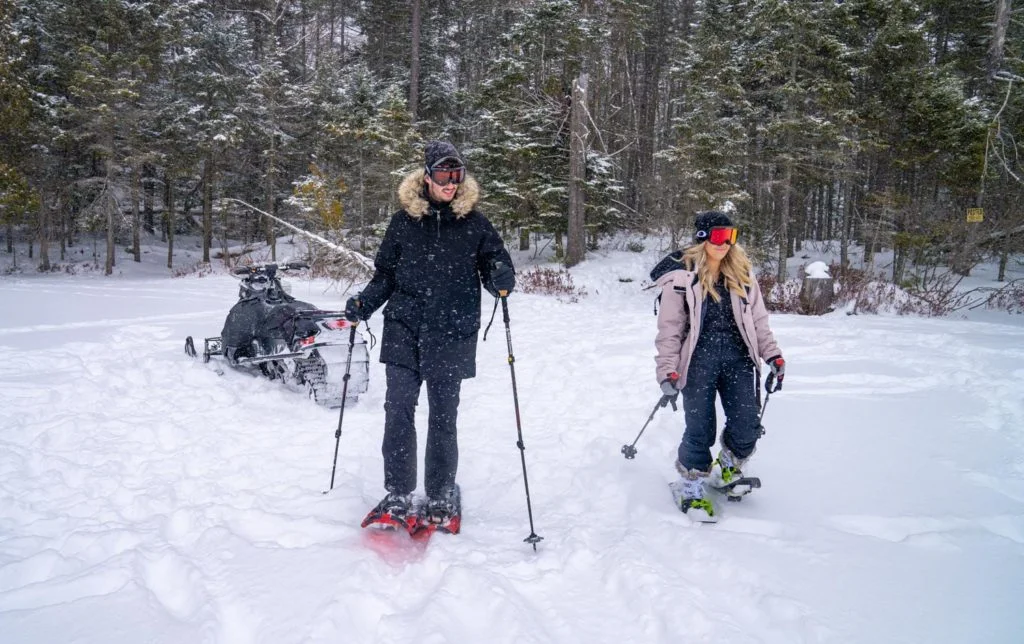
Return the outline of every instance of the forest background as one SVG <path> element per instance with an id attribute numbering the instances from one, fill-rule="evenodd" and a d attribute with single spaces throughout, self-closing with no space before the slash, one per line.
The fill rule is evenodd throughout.
<path id="1" fill-rule="evenodd" d="M 617 231 L 668 233 L 672 243 L 685 240 L 699 209 L 729 208 L 763 272 L 784 280 L 787 259 L 812 240 L 834 245 L 840 272 L 850 266 L 850 247 L 865 248 L 861 267 L 907 289 L 922 288 L 939 267 L 964 276 L 978 262 L 999 258 L 999 280 L 1024 246 L 1024 21 L 1010 0 L 412 0 L 0 0 L 0 250 L 28 255 L 21 265 L 51 271 L 73 246 L 91 238 L 98 264 L 109 274 L 116 262 L 140 259 L 140 237 L 167 242 L 167 268 L 174 269 L 174 236 L 190 234 L 202 239 L 203 261 L 231 260 L 233 243 L 267 241 L 275 257 L 275 224 L 246 205 L 365 253 L 371 253 L 396 204 L 399 177 L 421 165 L 423 142 L 444 137 L 459 146 L 486 196 L 480 208 L 520 250 L 547 244 L 570 267 Z M 892 262 L 873 267 L 874 253 L 885 250 Z"/>

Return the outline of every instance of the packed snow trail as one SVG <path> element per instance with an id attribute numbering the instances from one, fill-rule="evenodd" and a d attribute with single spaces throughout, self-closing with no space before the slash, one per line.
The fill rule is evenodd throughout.
<path id="1" fill-rule="evenodd" d="M 765 485 L 740 503 L 725 506 L 717 526 L 694 526 L 672 506 L 667 492 L 683 414 L 660 410 L 627 462 L 619 449 L 635 437 L 659 394 L 653 375 L 653 293 L 638 286 L 655 258 L 649 254 L 607 253 L 573 271 L 590 294 L 572 305 L 547 296 L 514 293 L 508 302 L 536 532 L 545 538 L 536 553 L 522 540 L 529 534 L 501 312 L 478 354 L 478 377 L 464 384 L 459 424 L 464 517 L 460 536 L 435 535 L 425 547 L 360 530 L 359 521 L 382 495 L 383 368 L 372 351 L 370 390 L 345 413 L 335 490 L 326 495 L 338 415 L 263 379 L 215 370 L 183 355 L 183 338 L 217 335 L 237 290 L 231 278 L 103 279 L 34 276 L 0 279 L 0 626 L 4 644 L 180 642 L 666 642 L 1019 642 L 1024 622 L 1024 331 L 1016 324 L 834 314 L 819 318 L 774 315 L 772 323 L 789 365 L 785 390 L 773 396 L 764 419 L 767 431 L 749 468 Z M 293 295 L 326 307 L 341 307 L 342 297 L 318 283 L 296 283 Z M 422 394 L 417 426 L 425 429 L 426 399 Z M 369 324 L 379 334 L 379 313 Z"/>

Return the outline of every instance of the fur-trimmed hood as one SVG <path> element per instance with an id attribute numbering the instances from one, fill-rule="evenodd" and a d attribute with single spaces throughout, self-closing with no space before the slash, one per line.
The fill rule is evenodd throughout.
<path id="1" fill-rule="evenodd" d="M 427 214 L 429 207 L 429 202 L 424 195 L 425 169 L 419 169 L 406 176 L 401 183 L 398 189 L 398 198 L 401 205 L 411 218 L 418 220 Z M 468 215 L 479 201 L 480 195 L 479 185 L 468 173 L 464 180 L 459 186 L 450 205 L 455 216 L 460 219 Z"/>

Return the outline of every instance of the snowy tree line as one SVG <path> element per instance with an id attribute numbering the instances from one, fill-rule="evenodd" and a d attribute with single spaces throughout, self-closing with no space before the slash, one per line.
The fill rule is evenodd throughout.
<path id="1" fill-rule="evenodd" d="M 423 141 L 443 136 L 459 145 L 486 193 L 485 212 L 523 249 L 542 238 L 562 252 L 572 188 L 582 186 L 588 245 L 616 230 L 668 230 L 678 239 L 688 235 L 694 211 L 732 204 L 748 245 L 777 267 L 809 240 L 838 240 L 845 263 L 850 245 L 896 249 L 890 277 L 902 282 L 908 266 L 944 264 L 966 273 L 979 258 L 996 254 L 1005 261 L 1022 246 L 1024 173 L 1019 146 L 1024 138 L 1024 22 L 1010 0 L 364 0 L 0 0 L 0 213 L 8 253 L 17 239 L 33 243 L 41 269 L 84 235 L 106 236 L 108 272 L 122 247 L 139 257 L 139 236 L 149 233 L 167 241 L 171 267 L 176 233 L 202 234 L 205 261 L 231 240 L 273 239 L 271 224 L 227 197 L 244 201 L 304 227 L 369 250 L 395 204 L 397 177 L 417 166 Z M 570 179 L 570 130 L 574 122 L 584 142 L 584 176 Z M 571 121 L 573 83 L 586 74 L 585 117 Z M 967 223 L 967 208 L 983 208 L 984 223 Z"/>

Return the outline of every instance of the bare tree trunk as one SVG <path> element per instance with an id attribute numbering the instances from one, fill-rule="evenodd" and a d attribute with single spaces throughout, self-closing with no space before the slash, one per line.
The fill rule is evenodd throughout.
<path id="1" fill-rule="evenodd" d="M 782 187 L 782 202 L 779 215 L 779 247 L 777 277 L 779 283 L 784 283 L 788 277 L 787 260 L 789 256 L 790 243 L 788 226 L 791 214 L 791 202 L 795 187 L 793 183 L 793 167 L 794 163 L 792 159 L 785 159 L 784 164 L 784 175 Z M 797 68 L 797 55 L 794 51 L 791 55 L 791 82 L 796 86 Z M 788 132 L 785 138 L 785 150 L 794 150 L 792 133 Z M 790 98 L 787 111 L 794 114 L 798 108 L 795 102 L 796 98 Z"/>
<path id="2" fill-rule="evenodd" d="M 205 263 L 210 263 L 210 251 L 212 243 L 212 210 L 213 188 L 212 184 L 214 179 L 213 162 L 213 156 L 211 152 L 204 161 L 203 176 L 203 212 L 202 216 L 203 228 L 203 257 L 202 261 Z"/>
<path id="3" fill-rule="evenodd" d="M 49 211 L 43 191 L 40 191 L 39 196 L 39 271 L 49 271 L 51 268 L 49 257 L 49 244 L 50 232 Z"/>
<path id="4" fill-rule="evenodd" d="M 565 261 L 567 268 L 576 265 L 584 259 L 586 246 L 585 231 L 585 196 L 584 192 L 586 141 L 588 134 L 585 119 L 588 79 L 588 74 L 581 74 L 573 84 L 570 135 L 570 163 L 567 250 Z"/>
<path id="5" fill-rule="evenodd" d="M 332 52 L 335 45 L 335 33 L 336 11 L 336 0 L 330 0 L 328 13 L 329 45 L 328 50 Z"/>
<path id="6" fill-rule="evenodd" d="M 648 195 L 654 167 L 654 154 L 657 148 L 657 125 L 660 84 L 663 75 L 662 71 L 667 61 L 669 47 L 667 42 L 668 28 L 671 21 L 668 0 L 658 0 L 651 9 L 655 14 L 652 18 L 651 25 L 644 34 L 645 47 L 639 59 L 642 63 L 642 76 L 637 84 L 638 101 L 635 124 L 637 137 L 636 172 L 637 181 L 634 189 L 637 193 L 633 206 L 642 211 L 650 210 L 644 202 L 652 200 Z"/>
<path id="7" fill-rule="evenodd" d="M 779 227 L 777 280 L 781 283 L 785 282 L 788 277 L 787 259 L 788 255 L 788 222 L 790 211 L 793 172 L 791 162 L 786 161 L 783 180 L 781 186 L 781 205 L 779 215 Z"/>
<path id="8" fill-rule="evenodd" d="M 343 58 L 346 51 L 346 23 L 347 19 L 346 10 L 346 2 L 343 0 L 341 4 L 340 25 L 340 51 Z M 332 5 L 332 13 L 333 11 L 333 3 Z"/>
<path id="9" fill-rule="evenodd" d="M 141 221 L 139 204 L 140 192 L 140 181 L 141 165 L 136 164 L 131 170 L 132 176 L 130 195 L 132 203 L 132 250 L 134 262 L 141 263 L 140 233 Z"/>
<path id="10" fill-rule="evenodd" d="M 271 141 L 271 145 L 267 159 L 267 170 L 265 180 L 265 203 L 266 211 L 270 214 L 275 214 L 274 210 L 275 202 L 275 192 L 274 179 L 276 148 L 276 137 L 272 134 Z M 265 218 L 265 239 L 271 251 L 271 260 L 276 262 L 276 239 L 273 222 L 270 218 Z"/>
<path id="11" fill-rule="evenodd" d="M 222 232 L 222 257 L 225 268 L 231 268 L 232 264 L 232 259 L 230 253 L 228 234 L 228 208 L 221 208 Z"/>
<path id="12" fill-rule="evenodd" d="M 117 207 L 117 202 L 113 193 L 113 162 L 109 157 L 106 161 L 106 184 L 104 188 L 104 206 L 107 216 L 106 245 L 106 252 L 104 274 L 111 275 L 115 260 L 115 227 L 116 223 L 115 210 Z M 112 142 L 108 144 L 110 151 L 114 149 Z"/>
<path id="13" fill-rule="evenodd" d="M 154 213 L 153 205 L 154 201 L 154 176 L 151 166 L 145 163 L 142 167 L 142 177 L 144 180 L 142 188 L 143 192 L 144 223 L 147 229 L 151 234 L 155 232 Z"/>
<path id="14" fill-rule="evenodd" d="M 66 249 L 71 243 L 68 222 L 69 216 L 68 209 L 64 206 L 62 200 L 62 206 L 58 212 L 59 237 L 60 241 L 60 260 L 63 261 L 66 259 Z"/>
<path id="15" fill-rule="evenodd" d="M 1003 63 L 1004 57 L 1006 35 L 1012 11 L 1012 0 L 995 0 L 996 12 L 990 47 L 987 54 L 987 70 L 989 79 L 997 72 Z"/>
<path id="16" fill-rule="evenodd" d="M 321 54 L 322 18 L 320 7 L 314 7 L 313 28 L 312 27 L 313 36 L 313 49 L 314 73 L 320 71 L 323 58 Z"/>
<path id="17" fill-rule="evenodd" d="M 835 237 L 836 214 L 838 210 L 838 205 L 837 200 L 841 198 L 842 193 L 841 190 L 842 185 L 833 176 L 830 180 L 828 191 L 828 199 L 825 214 L 825 221 L 826 227 L 824 240 L 832 241 Z"/>
<path id="18" fill-rule="evenodd" d="M 367 224 L 366 219 L 365 196 L 365 182 L 363 144 L 359 144 L 359 162 L 358 166 L 359 170 L 359 223 L 360 229 L 364 230 Z M 366 234 L 360 234 L 360 250 L 367 250 Z"/>
<path id="19" fill-rule="evenodd" d="M 410 76 L 409 98 L 408 105 L 412 123 L 416 122 L 418 118 L 418 104 L 420 61 L 421 10 L 421 0 L 412 0 L 411 47 Z"/>
<path id="20" fill-rule="evenodd" d="M 300 1 L 300 35 L 299 39 L 301 80 L 304 84 L 308 78 L 307 61 L 308 63 L 307 44 L 307 22 L 308 22 L 306 1 Z"/>
<path id="21" fill-rule="evenodd" d="M 164 188 L 163 219 L 161 227 L 161 241 L 166 242 L 168 238 L 167 235 L 169 222 L 171 221 L 169 204 L 172 198 L 170 186 L 170 179 L 169 175 L 165 170 L 164 181 Z"/>
<path id="22" fill-rule="evenodd" d="M 843 202 L 841 213 L 841 218 L 839 223 L 840 231 L 840 265 L 844 272 L 849 265 L 849 222 L 852 216 L 852 185 L 845 181 L 842 186 Z"/>
<path id="23" fill-rule="evenodd" d="M 174 197 L 174 179 L 169 171 L 165 175 L 165 210 L 166 230 L 168 247 L 167 266 L 169 269 L 173 268 L 174 232 L 175 228 Z"/>
<path id="24" fill-rule="evenodd" d="M 104 271 L 104 275 L 111 275 L 115 259 L 115 236 L 114 232 L 115 222 L 115 215 L 114 217 L 116 203 L 112 197 L 106 197 L 104 206 L 107 216 L 106 229 L 106 249 Z M 109 186 L 106 190 L 112 190 Z"/>

